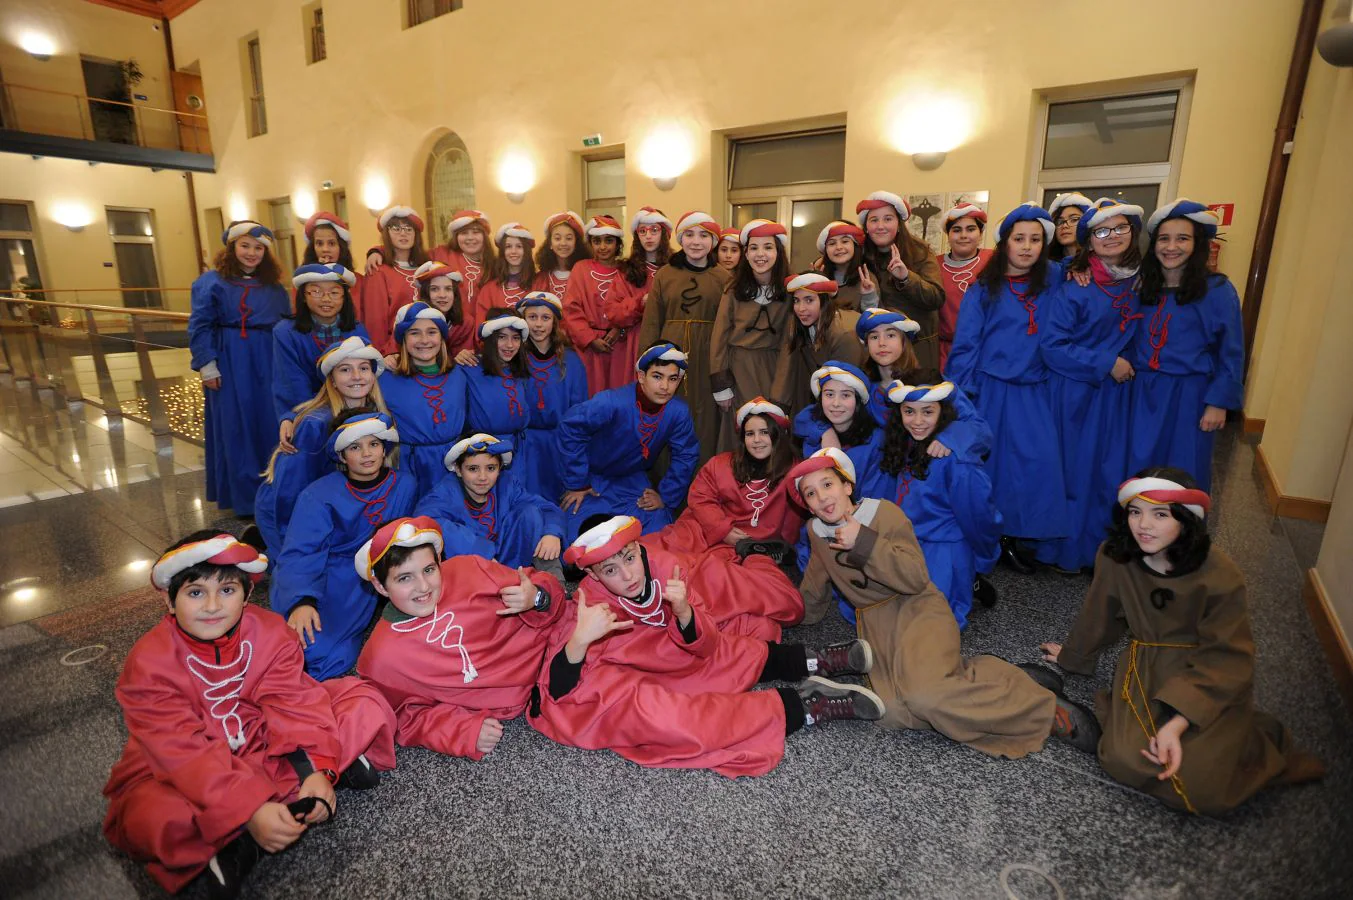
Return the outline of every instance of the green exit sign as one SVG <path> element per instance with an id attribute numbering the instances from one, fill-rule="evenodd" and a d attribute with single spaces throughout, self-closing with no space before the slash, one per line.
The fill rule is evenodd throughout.
<path id="1" fill-rule="evenodd" d="M 598 133 L 584 137 L 583 140 L 583 145 L 586 147 L 596 147 L 601 145 L 602 141 L 602 135 Z"/>

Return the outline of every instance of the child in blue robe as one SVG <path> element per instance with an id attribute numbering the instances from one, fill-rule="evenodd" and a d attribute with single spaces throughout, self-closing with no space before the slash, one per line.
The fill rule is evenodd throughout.
<path id="1" fill-rule="evenodd" d="M 517 305 L 517 313 L 524 318 L 529 329 L 525 357 L 530 377 L 527 388 L 528 426 L 524 435 L 524 452 L 514 465 L 518 479 L 526 490 L 557 502 L 564 490 L 561 475 L 561 465 L 554 452 L 557 427 L 567 411 L 589 398 L 587 374 L 579 356 L 569 347 L 562 328 L 562 302 L 559 296 L 545 291 L 534 291 L 526 295 Z"/>
<path id="2" fill-rule="evenodd" d="M 315 363 L 325 351 L 353 334 L 370 340 L 366 330 L 357 320 L 351 290 L 356 281 L 356 274 L 338 264 L 307 264 L 296 269 L 292 279 L 295 290 L 295 316 L 279 322 L 273 330 L 273 400 L 275 414 L 279 420 L 285 418 L 298 406 L 311 400 L 323 384 Z"/>
<path id="3" fill-rule="evenodd" d="M 462 367 L 465 375 L 467 398 L 466 431 L 490 434 L 507 441 L 514 447 L 518 463 L 526 463 L 531 453 L 523 447 L 529 418 L 528 405 L 528 383 L 529 375 L 524 347 L 528 331 L 527 323 L 512 310 L 494 307 L 489 310 L 488 317 L 478 328 L 478 336 L 482 344 L 477 364 Z"/>

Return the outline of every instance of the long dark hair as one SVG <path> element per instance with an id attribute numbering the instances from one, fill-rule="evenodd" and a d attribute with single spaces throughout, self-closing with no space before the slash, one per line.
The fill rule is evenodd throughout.
<path id="1" fill-rule="evenodd" d="M 495 258 L 494 249 L 495 243 L 492 236 L 482 221 L 476 220 L 460 229 L 454 234 L 449 236 L 444 249 L 451 253 L 462 254 L 459 245 L 460 235 L 465 231 L 472 228 L 478 228 L 483 235 L 483 246 L 479 263 L 486 274 L 491 271 Z"/>
<path id="2" fill-rule="evenodd" d="M 295 289 L 295 314 L 294 321 L 295 329 L 298 333 L 307 334 L 313 330 L 314 324 L 313 317 L 305 300 L 304 285 Z M 346 283 L 339 282 L 343 290 L 343 301 L 337 320 L 338 329 L 342 332 L 350 332 L 356 328 L 356 319 L 355 308 L 350 289 Z"/>
<path id="3" fill-rule="evenodd" d="M 1183 575 L 1198 570 L 1206 560 L 1211 546 L 1205 521 L 1179 503 L 1169 503 L 1171 513 L 1181 526 L 1179 536 L 1166 550 L 1166 557 L 1171 567 L 1170 575 Z M 1104 549 L 1105 554 L 1113 561 L 1123 565 L 1146 556 L 1129 530 L 1127 508 L 1115 503 Z M 1198 488 L 1196 480 L 1182 469 L 1170 467 L 1150 467 L 1137 473 L 1134 478 L 1154 477 L 1170 480 L 1188 489 Z"/>
<path id="4" fill-rule="evenodd" d="M 856 410 L 849 428 L 844 432 L 837 432 L 842 449 L 860 446 L 869 440 L 878 426 L 873 414 L 868 407 L 867 402 L 863 401 L 856 395 Z M 820 394 L 812 408 L 812 416 L 814 420 L 834 428 L 823 411 Z"/>
<path id="5" fill-rule="evenodd" d="M 749 301 L 756 297 L 762 286 L 757 280 L 749 264 L 744 250 L 734 274 L 732 286 L 735 299 Z M 785 284 L 787 278 L 792 275 L 786 248 L 775 237 L 777 256 L 770 273 L 769 287 L 772 301 L 784 299 L 786 295 Z"/>
<path id="6" fill-rule="evenodd" d="M 863 243 L 855 244 L 851 259 L 845 263 L 843 278 L 838 282 L 843 286 L 851 286 L 857 284 L 860 279 L 860 269 L 864 264 L 865 252 Z M 836 272 L 840 267 L 828 259 L 824 248 L 823 257 L 823 269 L 825 274 L 834 277 Z M 866 236 L 865 243 L 869 242 Z"/>
<path id="7" fill-rule="evenodd" d="M 1128 219 L 1131 229 L 1129 245 L 1118 264 L 1122 268 L 1139 268 L 1144 262 L 1139 244 L 1140 226 L 1131 219 Z M 1089 270 L 1090 260 L 1094 253 L 1088 236 L 1086 242 L 1078 245 L 1075 255 L 1068 269 L 1073 272 L 1084 272 Z M 1056 243 L 1055 236 L 1053 243 Z"/>
<path id="8" fill-rule="evenodd" d="M 886 418 L 880 467 L 885 473 L 895 476 L 907 471 L 918 480 L 926 480 L 931 459 L 928 453 L 929 447 L 951 422 L 957 420 L 957 412 L 950 398 L 940 401 L 940 413 L 935 429 L 926 439 L 918 441 L 913 438 L 903 425 L 902 404 L 893 405 Z M 921 377 L 917 383 L 932 384 L 937 381 Z"/>
<path id="9" fill-rule="evenodd" d="M 991 259 L 976 278 L 986 289 L 985 303 L 989 305 L 999 297 L 1009 262 L 1007 250 L 1009 233 L 998 240 Z M 1047 285 L 1048 259 L 1048 243 L 1045 238 L 1043 251 L 1027 275 L 1031 295 L 1041 294 Z"/>
<path id="10" fill-rule="evenodd" d="M 620 269 L 629 283 L 637 287 L 642 287 L 649 277 L 646 253 L 637 235 L 632 233 L 630 253 L 620 264 Z M 656 252 L 654 263 L 660 268 L 668 263 L 672 255 L 671 240 L 671 229 L 662 224 L 663 235 Z"/>
<path id="11" fill-rule="evenodd" d="M 536 268 L 538 272 L 547 273 L 562 270 L 570 271 L 578 261 L 592 258 L 591 248 L 586 236 L 574 232 L 576 238 L 574 252 L 566 261 L 560 260 L 550 245 L 550 237 L 554 228 L 562 227 L 574 230 L 568 225 L 561 222 L 547 230 L 535 254 Z"/>
<path id="12" fill-rule="evenodd" d="M 520 271 L 517 276 L 517 284 L 527 291 L 531 290 L 537 271 L 535 265 L 533 252 L 535 247 L 535 241 L 521 238 L 516 238 L 523 243 L 524 253 Z M 505 284 L 511 276 L 510 268 L 503 253 L 503 245 L 497 245 L 498 252 L 486 269 L 487 279 Z M 504 235 L 504 243 L 513 235 Z"/>
<path id="13" fill-rule="evenodd" d="M 795 315 L 793 319 L 794 330 L 791 340 L 790 351 L 796 351 L 812 342 L 816 348 L 821 348 L 826 342 L 828 335 L 836 321 L 840 307 L 835 303 L 835 298 L 817 294 L 819 305 L 819 318 L 816 324 L 817 333 L 815 338 L 810 338 L 808 329 Z"/>
<path id="14" fill-rule="evenodd" d="M 339 236 L 336 230 L 330 225 L 320 224 L 315 227 L 315 233 L 324 228 L 333 232 L 340 246 L 340 254 L 337 263 L 350 271 L 354 271 L 353 260 L 350 244 Z M 311 240 L 307 242 L 306 249 L 303 255 L 303 264 L 317 264 L 319 260 L 313 242 L 313 235 Z"/>
<path id="15" fill-rule="evenodd" d="M 463 317 L 460 283 L 454 279 L 450 279 L 453 291 L 453 301 L 449 313 L 444 313 L 450 326 L 457 326 L 463 323 Z M 430 298 L 430 291 L 432 279 L 427 279 L 419 282 L 419 296 L 421 301 L 436 309 Z"/>
<path id="16" fill-rule="evenodd" d="M 865 240 L 862 246 L 862 260 L 881 278 L 888 277 L 888 265 L 891 259 L 891 247 L 896 246 L 903 263 L 913 272 L 931 257 L 930 246 L 911 233 L 904 222 L 899 219 L 898 226 L 898 234 L 887 248 L 878 248 L 866 233 Z"/>
<path id="17" fill-rule="evenodd" d="M 484 340 L 482 351 L 480 355 L 483 371 L 487 374 L 500 377 L 510 377 L 516 379 L 526 379 L 531 377 L 525 355 L 529 350 L 526 345 L 530 336 L 523 336 L 522 345 L 517 354 L 508 362 L 504 363 L 498 351 L 499 338 L 506 329 L 501 329 Z M 500 315 L 514 316 L 518 314 L 513 310 L 501 307 L 493 307 L 487 312 L 486 322 Z"/>
<path id="18" fill-rule="evenodd" d="M 739 431 L 739 439 L 732 452 L 732 469 L 735 480 L 740 484 L 763 478 L 768 480 L 768 488 L 772 488 L 781 481 L 796 461 L 791 441 L 786 430 L 768 416 L 753 413 L 747 417 Z M 745 448 L 745 428 L 754 419 L 760 419 L 766 423 L 772 443 L 772 452 L 769 458 L 763 461 L 754 459 Z"/>
<path id="19" fill-rule="evenodd" d="M 1210 242 L 1206 240 L 1199 224 L 1188 219 L 1182 219 L 1192 225 L 1194 240 L 1194 248 L 1183 267 L 1183 273 L 1176 299 L 1177 304 L 1182 306 L 1202 299 L 1209 290 L 1210 274 L 1207 267 L 1210 253 Z M 1141 304 L 1145 306 L 1156 306 L 1165 290 L 1165 272 L 1155 253 L 1154 246 L 1149 248 L 1141 267 Z"/>
<path id="20" fill-rule="evenodd" d="M 397 255 L 389 234 L 389 227 L 398 224 L 404 224 L 413 227 L 413 223 L 410 219 L 400 216 L 395 216 L 390 219 L 381 231 L 383 260 L 385 264 L 393 266 L 397 264 Z M 416 229 L 414 242 L 409 251 L 409 263 L 416 268 L 429 260 L 425 247 L 422 232 Z"/>

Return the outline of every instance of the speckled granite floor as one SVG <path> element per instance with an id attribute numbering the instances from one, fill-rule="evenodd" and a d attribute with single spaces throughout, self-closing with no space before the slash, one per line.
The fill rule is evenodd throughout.
<path id="1" fill-rule="evenodd" d="M 1246 570 L 1259 653 L 1255 691 L 1262 706 L 1281 716 L 1330 769 L 1323 785 L 1270 791 L 1223 820 L 1189 818 L 1108 782 L 1090 758 L 1059 744 L 1020 761 L 995 761 L 930 733 L 892 733 L 849 722 L 794 735 L 782 766 L 763 778 L 733 782 L 707 772 L 644 770 L 610 755 L 554 746 L 516 720 L 498 749 L 480 764 L 401 749 L 398 769 L 370 794 L 342 793 L 337 820 L 257 867 L 246 896 L 365 898 L 393 896 L 666 897 L 1058 897 L 1045 872 L 1070 897 L 1346 897 L 1353 894 L 1353 728 L 1301 605 L 1301 570 L 1283 530 L 1264 513 L 1251 471 L 1252 449 L 1227 433 L 1218 452 L 1216 539 Z M 122 573 L 204 515 L 192 501 L 196 475 L 172 475 L 155 483 L 0 510 L 0 562 L 9 581 L 38 565 L 54 597 L 38 617 L 7 608 L 0 642 L 0 893 L 7 897 L 112 898 L 161 894 L 144 872 L 112 851 L 101 838 L 102 784 L 125 736 L 111 689 L 125 651 L 160 612 L 140 573 Z M 1064 634 L 1087 580 L 999 573 L 1002 603 L 974 617 L 964 649 L 1032 661 L 1038 641 Z M 815 642 L 844 636 L 844 624 L 834 617 L 826 625 L 791 632 L 787 638 Z M 107 645 L 107 655 L 82 667 L 62 665 L 62 654 L 90 644 Z M 1069 691 L 1088 700 L 1093 682 L 1073 677 Z"/>

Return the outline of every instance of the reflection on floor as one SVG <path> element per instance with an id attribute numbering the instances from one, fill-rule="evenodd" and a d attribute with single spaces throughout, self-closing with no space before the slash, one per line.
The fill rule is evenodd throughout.
<path id="1" fill-rule="evenodd" d="M 509 723 L 501 746 L 479 764 L 401 748 L 397 768 L 369 795 L 340 791 L 337 818 L 257 867 L 245 896 L 794 897 L 1062 897 L 1353 897 L 1353 729 L 1299 598 L 1301 571 L 1287 538 L 1266 513 L 1251 471 L 1253 450 L 1227 433 L 1219 445 L 1213 522 L 1217 540 L 1246 572 L 1258 649 L 1255 696 L 1330 767 L 1323 785 L 1265 791 L 1245 808 L 1221 819 L 1189 818 L 1108 781 L 1093 759 L 1058 743 L 1020 761 L 993 760 L 928 732 L 891 732 L 846 722 L 793 735 L 782 766 L 763 778 L 733 782 L 705 772 L 641 769 L 610 755 L 556 747 L 519 720 Z M 0 655 L 0 891 L 7 896 L 115 898 L 162 895 L 139 867 L 109 849 L 101 836 L 102 784 L 126 737 L 111 689 L 128 648 L 164 611 L 145 583 L 147 562 L 172 538 L 205 524 L 239 525 L 201 504 L 200 476 L 156 464 L 144 481 L 128 484 L 125 464 L 106 487 L 0 510 L 0 625 Z M 1002 570 L 994 576 L 1003 596 L 996 608 L 978 612 L 964 638 L 965 650 L 1033 661 L 1038 641 L 1064 635 L 1087 583 L 1046 573 L 1023 578 Z M 96 453 L 92 426 L 68 423 L 29 443 L 35 454 Z M 821 626 L 791 630 L 786 639 L 815 643 L 842 638 L 849 630 L 835 615 Z M 1104 656 L 1097 679 L 1068 678 L 1068 690 L 1084 700 L 1107 681 L 1114 654 Z M 110 460 L 134 450 L 126 434 L 107 450 Z M 204 896 L 200 882 L 186 896 Z"/>

